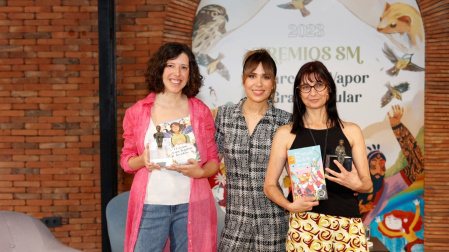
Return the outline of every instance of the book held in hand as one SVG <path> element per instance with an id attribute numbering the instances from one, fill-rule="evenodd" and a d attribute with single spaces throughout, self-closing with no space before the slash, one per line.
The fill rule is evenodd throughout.
<path id="1" fill-rule="evenodd" d="M 326 200 L 328 197 L 324 175 L 323 162 L 321 155 L 320 145 L 313 146 L 289 150 L 287 152 L 288 158 L 289 172 L 291 183 L 293 198 L 295 200 L 301 197 L 314 197 L 318 200 Z"/>
<path id="2" fill-rule="evenodd" d="M 179 165 L 188 164 L 188 159 L 200 160 L 199 152 L 197 148 L 195 138 L 190 123 L 190 118 L 186 117 L 178 121 L 178 120 L 167 122 L 156 126 L 157 131 L 154 135 L 154 138 L 150 140 L 149 152 L 150 162 L 157 164 L 164 168 L 171 165 Z"/>

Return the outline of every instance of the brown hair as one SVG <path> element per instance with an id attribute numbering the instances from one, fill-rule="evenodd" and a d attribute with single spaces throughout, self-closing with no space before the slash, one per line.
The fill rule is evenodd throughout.
<path id="1" fill-rule="evenodd" d="M 253 50 L 246 53 L 244 57 L 243 66 L 242 80 L 244 83 L 247 78 L 258 66 L 261 62 L 266 75 L 269 76 L 272 81 L 273 85 L 273 89 L 272 90 L 269 98 L 271 102 L 274 102 L 274 96 L 276 92 L 276 80 L 277 68 L 275 62 L 267 50 L 263 49 L 259 49 L 257 50 Z"/>
<path id="2" fill-rule="evenodd" d="M 145 82 L 148 86 L 150 92 L 158 93 L 162 93 L 166 90 L 163 81 L 162 76 L 168 60 L 177 58 L 180 54 L 184 53 L 188 56 L 189 60 L 189 78 L 186 85 L 181 92 L 189 98 L 194 97 L 199 93 L 199 90 L 202 85 L 203 76 L 200 74 L 198 65 L 196 61 L 193 53 L 187 45 L 175 42 L 171 42 L 167 43 L 160 47 L 147 63 L 147 68 L 145 74 Z"/>

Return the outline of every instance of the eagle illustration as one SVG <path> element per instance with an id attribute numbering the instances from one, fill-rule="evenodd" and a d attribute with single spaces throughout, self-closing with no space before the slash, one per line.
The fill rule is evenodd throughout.
<path id="1" fill-rule="evenodd" d="M 229 72 L 225 65 L 220 61 L 225 57 L 221 52 L 217 58 L 213 58 L 208 54 L 226 34 L 226 25 L 229 19 L 225 8 L 219 5 L 213 4 L 202 7 L 196 16 L 194 21 L 193 32 L 192 50 L 196 57 L 199 65 L 206 66 L 208 75 L 216 71 L 229 82 L 230 77 Z"/>

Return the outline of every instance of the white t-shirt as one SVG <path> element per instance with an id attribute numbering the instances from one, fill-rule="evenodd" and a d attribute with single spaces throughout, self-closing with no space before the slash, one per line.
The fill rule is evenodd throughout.
<path id="1" fill-rule="evenodd" d="M 188 203 L 190 198 L 190 187 L 191 179 L 183 174 L 176 171 L 168 170 L 163 168 L 160 170 L 153 170 L 149 175 L 147 187 L 146 189 L 145 204 L 165 205 L 174 205 Z M 150 119 L 150 124 L 146 134 L 144 142 L 145 146 L 149 143 L 150 155 L 150 162 L 152 162 L 152 157 L 158 157 L 158 159 L 169 158 L 169 153 L 167 153 L 166 148 L 158 148 L 158 146 L 154 135 L 157 131 L 153 121 Z M 163 143 L 163 146 L 171 144 L 169 133 L 166 125 L 169 125 L 174 122 L 190 121 L 190 117 L 187 117 L 176 120 L 160 124 L 162 131 L 165 135 Z"/>

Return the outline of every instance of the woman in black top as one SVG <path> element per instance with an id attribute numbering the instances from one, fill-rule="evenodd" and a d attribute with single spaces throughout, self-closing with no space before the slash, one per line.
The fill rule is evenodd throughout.
<path id="1" fill-rule="evenodd" d="M 319 61 L 307 63 L 300 68 L 294 83 L 294 95 L 293 122 L 278 129 L 273 140 L 264 188 L 267 197 L 290 212 L 290 226 L 287 238 L 286 251 L 367 251 L 365 232 L 358 207 L 358 200 L 354 193 L 366 193 L 372 191 L 372 183 L 370 177 L 364 140 L 361 130 L 358 125 L 348 122 L 344 122 L 339 118 L 336 103 L 336 85 L 326 67 Z M 346 155 L 352 157 L 354 163 L 351 170 L 347 171 L 337 160 L 333 161 L 338 168 L 339 172 L 326 168 L 326 181 L 328 196 L 327 200 L 318 201 L 310 197 L 302 197 L 292 202 L 287 200 L 277 186 L 278 180 L 286 162 L 287 150 L 316 145 L 320 145 L 322 153 L 322 160 L 325 160 L 326 154 L 335 154 L 335 149 L 343 138 Z M 329 163 L 324 165 L 329 168 Z"/>

